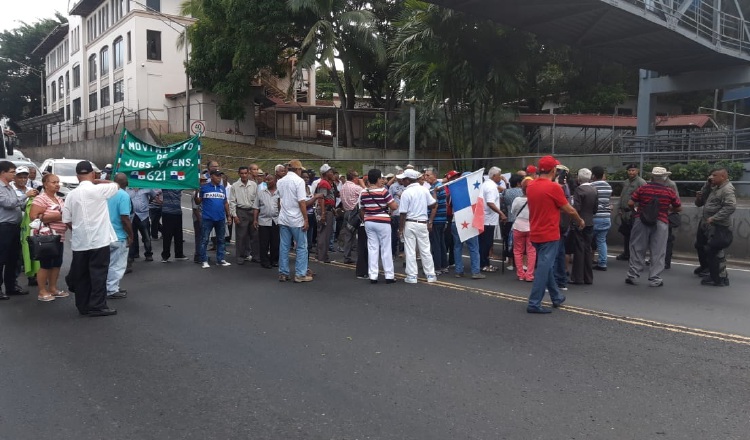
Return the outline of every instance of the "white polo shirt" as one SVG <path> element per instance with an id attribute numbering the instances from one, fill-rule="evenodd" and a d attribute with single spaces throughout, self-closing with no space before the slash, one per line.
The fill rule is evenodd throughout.
<path id="1" fill-rule="evenodd" d="M 291 227 L 303 227 L 305 218 L 307 214 L 306 210 L 300 212 L 299 203 L 307 200 L 306 184 L 302 178 L 295 173 L 290 171 L 281 179 L 277 183 L 277 191 L 280 201 L 280 208 L 278 220 L 278 224 Z"/>
<path id="2" fill-rule="evenodd" d="M 484 225 L 499 225 L 499 214 L 489 208 L 489 203 L 493 203 L 499 210 L 500 206 L 500 194 L 498 190 L 498 185 L 491 179 L 487 179 L 482 183 L 481 190 L 482 196 L 484 200 Z"/>
<path id="3" fill-rule="evenodd" d="M 429 217 L 429 206 L 435 205 L 436 201 L 431 195 L 428 189 L 416 182 L 410 184 L 403 192 L 400 199 L 399 210 L 400 214 L 406 214 L 406 220 L 427 221 Z"/>
<path id="4" fill-rule="evenodd" d="M 116 183 L 101 184 L 97 185 L 89 181 L 84 181 L 67 195 L 63 209 L 62 216 L 63 223 L 72 223 L 72 231 L 71 250 L 76 251 L 83 251 L 103 248 L 118 239 L 110 221 L 107 200 L 115 195 L 121 187 Z"/>

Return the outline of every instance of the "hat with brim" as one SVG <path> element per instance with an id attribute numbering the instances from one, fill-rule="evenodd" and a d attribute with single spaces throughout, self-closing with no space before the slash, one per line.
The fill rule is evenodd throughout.
<path id="1" fill-rule="evenodd" d="M 29 174 L 29 168 L 26 166 L 20 166 L 16 168 L 16 175 L 23 174 Z"/>
<path id="2" fill-rule="evenodd" d="M 405 169 L 403 173 L 396 176 L 398 179 L 402 179 L 407 178 L 411 180 L 415 180 L 419 179 L 420 175 L 416 170 L 412 169 Z"/>
<path id="3" fill-rule="evenodd" d="M 671 172 L 667 171 L 667 169 L 663 167 L 654 167 L 651 172 L 652 176 L 667 176 L 671 175 Z"/>

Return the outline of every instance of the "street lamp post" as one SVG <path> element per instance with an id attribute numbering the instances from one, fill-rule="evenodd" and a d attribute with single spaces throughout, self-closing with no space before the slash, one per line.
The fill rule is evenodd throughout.
<path id="1" fill-rule="evenodd" d="M 6 61 L 15 63 L 27 69 L 32 73 L 33 73 L 40 78 L 40 109 L 42 116 L 45 112 L 45 93 L 44 76 L 44 72 L 19 61 L 10 58 L 4 57 L 0 57 L 0 59 Z"/>
<path id="2" fill-rule="evenodd" d="M 186 120 L 185 127 L 186 133 L 190 133 L 190 81 L 187 66 L 189 58 L 187 30 L 188 26 L 178 22 L 173 19 L 150 7 L 136 0 L 129 0 L 132 2 L 142 7 L 148 11 L 153 13 L 175 25 L 182 27 L 184 32 L 185 38 L 184 44 L 185 50 L 185 78 L 186 88 L 185 92 L 186 98 Z"/>

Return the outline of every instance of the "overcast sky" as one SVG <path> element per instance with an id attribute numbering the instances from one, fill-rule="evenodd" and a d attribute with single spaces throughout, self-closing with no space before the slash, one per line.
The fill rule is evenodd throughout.
<path id="1" fill-rule="evenodd" d="M 4 31 L 14 29 L 20 25 L 19 20 L 30 24 L 45 18 L 54 18 L 55 10 L 67 16 L 68 0 L 3 0 L 0 12 L 0 31 Z M 75 3 L 78 0 L 71 0 L 71 4 Z"/>

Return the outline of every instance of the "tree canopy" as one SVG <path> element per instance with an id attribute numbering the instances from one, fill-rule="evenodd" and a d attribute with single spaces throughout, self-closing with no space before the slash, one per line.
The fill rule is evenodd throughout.
<path id="1" fill-rule="evenodd" d="M 38 72 L 44 72 L 44 54 L 31 55 L 33 50 L 56 26 L 68 22 L 65 17 L 57 13 L 53 19 L 43 19 L 31 24 L 23 23 L 17 28 L 0 32 L 0 114 L 6 115 L 13 121 L 19 121 L 32 116 L 39 116 L 42 111 L 42 103 L 41 99 L 42 89 Z M 24 66 L 30 66 L 33 70 Z"/>

